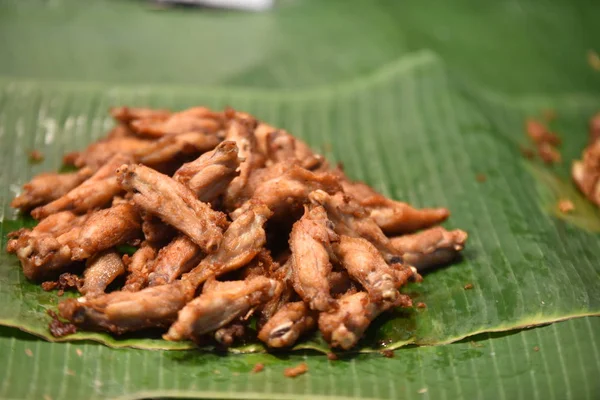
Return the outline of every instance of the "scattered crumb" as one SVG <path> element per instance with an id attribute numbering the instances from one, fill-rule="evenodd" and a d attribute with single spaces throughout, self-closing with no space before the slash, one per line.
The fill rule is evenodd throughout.
<path id="1" fill-rule="evenodd" d="M 558 203 L 558 208 L 561 213 L 566 214 L 574 210 L 575 208 L 574 204 L 569 200 L 567 199 L 560 199 Z"/>
<path id="2" fill-rule="evenodd" d="M 263 363 L 256 363 L 252 369 L 251 372 L 254 373 L 258 373 L 264 370 L 265 367 Z"/>
<path id="3" fill-rule="evenodd" d="M 428 389 L 426 388 L 422 388 L 417 392 L 420 394 L 422 394 L 427 393 Z"/>
<path id="4" fill-rule="evenodd" d="M 43 282 L 41 286 L 43 290 L 48 291 L 58 289 L 57 295 L 61 297 L 64 293 L 64 291 L 70 288 L 74 288 L 78 289 L 82 286 L 83 280 L 74 274 L 68 273 L 64 273 L 59 276 L 58 281 L 49 281 Z"/>
<path id="5" fill-rule="evenodd" d="M 561 162 L 562 158 L 560 152 L 553 146 L 547 142 L 543 142 L 538 145 L 538 154 L 543 161 L 547 164 L 552 164 Z"/>
<path id="6" fill-rule="evenodd" d="M 561 139 L 557 134 L 550 132 L 546 126 L 541 122 L 531 118 L 528 118 L 525 124 L 526 133 L 537 148 L 537 152 L 540 157 L 545 163 L 550 164 L 561 162 L 561 155 L 557 148 L 555 147 L 561 145 Z M 521 152 L 529 159 L 533 158 L 532 151 L 521 146 Z"/>
<path id="7" fill-rule="evenodd" d="M 558 135 L 549 131 L 545 125 L 538 121 L 532 119 L 528 119 L 526 123 L 526 130 L 528 135 L 533 142 L 537 144 L 546 143 L 556 146 L 561 144 L 561 140 Z"/>
<path id="8" fill-rule="evenodd" d="M 487 176 L 485 174 L 481 173 L 480 173 L 476 175 L 476 180 L 481 183 L 485 182 L 487 180 Z"/>
<path id="9" fill-rule="evenodd" d="M 534 346 L 533 349 L 536 353 L 537 352 L 541 349 L 537 346 Z"/>
<path id="10" fill-rule="evenodd" d="M 27 348 L 25 350 L 25 354 L 30 357 L 34 356 L 33 355 L 33 353 L 31 349 Z"/>
<path id="11" fill-rule="evenodd" d="M 83 353 L 81 349 L 77 348 L 76 350 L 76 354 L 80 357 L 82 357 Z"/>
<path id="12" fill-rule="evenodd" d="M 427 307 L 426 303 L 422 302 L 418 302 L 416 306 L 418 308 L 423 309 Z"/>
<path id="13" fill-rule="evenodd" d="M 470 341 L 470 345 L 473 347 L 478 348 L 484 347 L 483 344 L 473 341 Z"/>
<path id="14" fill-rule="evenodd" d="M 590 49 L 588 52 L 587 56 L 588 62 L 591 68 L 597 71 L 600 71 L 600 57 L 596 51 Z"/>
<path id="15" fill-rule="evenodd" d="M 467 290 L 473 289 L 474 285 L 471 283 L 466 283 L 468 284 L 464 285 L 464 289 Z"/>
<path id="16" fill-rule="evenodd" d="M 394 356 L 394 351 L 392 350 L 383 350 L 380 352 L 384 357 L 389 358 L 393 358 Z"/>
<path id="17" fill-rule="evenodd" d="M 331 361 L 333 361 L 338 360 L 338 356 L 334 353 L 333 352 L 329 352 L 328 354 L 327 352 L 327 359 Z"/>
<path id="18" fill-rule="evenodd" d="M 44 394 L 43 397 L 44 400 L 52 400 L 52 397 L 50 395 L 46 394 Z"/>
<path id="19" fill-rule="evenodd" d="M 58 316 L 55 312 L 51 310 L 47 310 L 47 314 L 52 318 L 51 322 L 49 324 L 49 329 L 51 334 L 55 337 L 62 337 L 68 335 L 73 334 L 77 332 L 76 326 L 70 323 L 66 323 L 61 321 Z"/>
<path id="20" fill-rule="evenodd" d="M 292 378 L 296 377 L 305 373 L 308 372 L 308 367 L 306 363 L 302 363 L 294 367 L 286 368 L 284 371 L 284 376 Z"/>
<path id="21" fill-rule="evenodd" d="M 66 369 L 65 372 L 65 374 L 72 376 L 73 376 L 77 375 L 74 373 L 76 372 L 70 369 Z"/>
<path id="22" fill-rule="evenodd" d="M 535 153 L 534 150 L 531 149 L 524 146 L 521 146 L 520 149 L 522 155 L 526 158 L 531 160 L 532 159 L 535 157 Z"/>
<path id="23" fill-rule="evenodd" d="M 32 163 L 38 163 L 44 160 L 44 156 L 43 153 L 38 150 L 33 150 L 28 153 L 28 155 L 29 161 Z"/>
<path id="24" fill-rule="evenodd" d="M 214 370 L 213 373 L 215 374 L 219 374 L 222 373 L 218 370 Z"/>

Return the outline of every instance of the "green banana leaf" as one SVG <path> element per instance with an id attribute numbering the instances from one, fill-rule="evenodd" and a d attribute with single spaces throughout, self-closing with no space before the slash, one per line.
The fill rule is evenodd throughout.
<path id="1" fill-rule="evenodd" d="M 578 2 L 489 2 L 461 1 L 454 4 L 380 1 L 281 1 L 273 12 L 252 15 L 211 10 L 151 10 L 146 3 L 134 1 L 63 2 L 5 2 L 0 4 L 0 60 L 0 109 L 2 234 L 29 223 L 7 207 L 20 185 L 36 173 L 60 168 L 61 154 L 83 147 L 111 127 L 107 107 L 122 104 L 181 108 L 197 104 L 244 109 L 299 136 L 334 161 L 342 161 L 349 175 L 366 181 L 389 196 L 421 206 L 447 206 L 453 213 L 446 227 L 466 229 L 471 236 L 461 261 L 427 274 L 425 281 L 405 289 L 428 306 L 423 310 L 406 310 L 378 319 L 357 350 L 367 352 L 413 344 L 397 351 L 394 359 L 383 359 L 375 354 L 349 355 L 334 363 L 315 353 L 223 355 L 197 349 L 174 352 L 110 348 L 87 341 L 76 343 L 48 343 L 9 328 L 0 329 L 0 398 L 133 397 L 289 398 L 308 397 L 500 397 L 573 398 L 598 396 L 598 318 L 586 318 L 518 332 L 491 334 L 573 318 L 600 315 L 600 306 L 599 215 L 573 188 L 568 178 L 570 161 L 579 156 L 586 142 L 586 120 L 600 108 L 600 75 L 586 60 L 599 33 L 597 9 Z M 0 322 L 49 340 L 46 311 L 61 299 L 25 280 L 14 257 L 2 253 L 0 260 Z M 551 108 L 558 113 L 551 125 L 562 137 L 563 164 L 551 168 L 523 158 L 518 148 L 527 144 L 523 131 L 523 119 Z M 110 346 L 149 349 L 186 349 L 191 345 L 135 336 L 117 339 L 98 333 L 78 333 L 73 339 L 99 341 Z M 311 372 L 293 381 L 282 377 L 283 367 L 307 361 Z M 318 336 L 307 338 L 296 348 L 327 351 L 323 341 Z M 558 199 L 572 200 L 577 209 L 567 216 L 555 211 Z M 25 156 L 31 149 L 44 149 L 44 161 L 32 165 Z M 251 342 L 233 350 L 237 352 L 264 351 Z M 268 366 L 262 374 L 247 373 L 257 361 Z"/>

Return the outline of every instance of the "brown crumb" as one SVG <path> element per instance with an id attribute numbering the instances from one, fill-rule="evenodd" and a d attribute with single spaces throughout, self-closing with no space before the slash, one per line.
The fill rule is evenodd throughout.
<path id="1" fill-rule="evenodd" d="M 331 361 L 333 361 L 338 360 L 338 356 L 334 353 L 333 352 L 329 352 L 328 354 L 327 352 L 327 359 Z"/>
<path id="2" fill-rule="evenodd" d="M 27 348 L 25 350 L 25 354 L 30 357 L 34 356 L 33 355 L 33 353 L 31 349 Z"/>
<path id="3" fill-rule="evenodd" d="M 560 145 L 561 141 L 560 137 L 554 133 L 550 132 L 545 125 L 538 121 L 533 119 L 528 119 L 526 122 L 526 130 L 528 135 L 533 142 L 537 144 L 546 143 L 550 144 L 555 146 Z"/>
<path id="4" fill-rule="evenodd" d="M 258 373 L 264 370 L 265 367 L 263 363 L 256 363 L 252 369 L 251 372 L 254 373 Z"/>
<path id="5" fill-rule="evenodd" d="M 286 368 L 284 371 L 284 375 L 285 377 L 294 378 L 307 372 L 308 372 L 308 367 L 306 363 L 302 363 L 294 367 Z"/>
<path id="6" fill-rule="evenodd" d="M 47 394 L 44 394 L 43 397 L 44 400 L 53 400 L 51 396 Z"/>
<path id="7" fill-rule="evenodd" d="M 417 308 L 422 309 L 426 308 L 427 307 L 426 303 L 422 302 L 418 302 L 416 306 Z"/>
<path id="8" fill-rule="evenodd" d="M 533 349 L 536 353 L 537 352 L 541 349 L 537 346 L 534 346 Z"/>
<path id="9" fill-rule="evenodd" d="M 80 357 L 84 354 L 83 353 L 81 349 L 77 348 L 76 350 L 76 354 Z"/>
<path id="10" fill-rule="evenodd" d="M 42 283 L 42 289 L 46 291 L 50 291 L 58 288 L 58 296 L 62 296 L 64 293 L 64 291 L 70 288 L 75 288 L 79 289 L 83 283 L 83 279 L 78 277 L 79 276 L 69 273 L 64 273 L 59 276 L 58 281 L 47 281 Z"/>
<path id="11" fill-rule="evenodd" d="M 478 348 L 485 347 L 482 344 L 474 341 L 470 341 L 470 345 L 473 347 Z"/>
<path id="12" fill-rule="evenodd" d="M 76 326 L 70 323 L 61 322 L 58 316 L 55 312 L 51 310 L 47 310 L 47 314 L 52 318 L 51 322 L 49 324 L 49 329 L 51 334 L 55 337 L 62 337 L 68 335 L 73 334 L 77 332 Z"/>
<path id="13" fill-rule="evenodd" d="M 393 358 L 394 356 L 394 351 L 392 350 L 383 350 L 380 352 L 384 357 L 389 358 Z"/>
<path id="14" fill-rule="evenodd" d="M 464 285 L 464 289 L 467 290 L 473 289 L 474 285 L 472 283 L 468 283 Z"/>
<path id="15" fill-rule="evenodd" d="M 538 154 L 544 163 L 549 164 L 553 164 L 560 163 L 562 159 L 561 155 L 556 148 L 546 143 L 542 143 L 538 148 Z"/>
<path id="16" fill-rule="evenodd" d="M 558 208 L 561 213 L 566 214 L 574 210 L 575 208 L 574 204 L 569 200 L 567 199 L 560 199 L 558 203 Z"/>
<path id="17" fill-rule="evenodd" d="M 600 71 L 600 57 L 596 51 L 590 49 L 588 52 L 587 56 L 588 62 L 591 68 L 597 71 Z"/>
<path id="18" fill-rule="evenodd" d="M 58 282 L 56 281 L 46 281 L 41 284 L 42 289 L 45 291 L 50 291 L 54 290 L 58 286 Z"/>
<path id="19" fill-rule="evenodd" d="M 74 371 L 70 369 L 66 369 L 65 371 L 65 375 L 66 374 L 70 376 L 74 376 L 76 375 L 75 371 Z"/>
<path id="20" fill-rule="evenodd" d="M 29 161 L 32 163 L 38 163 L 44 160 L 44 156 L 43 153 L 38 150 L 33 150 L 28 153 L 28 155 Z"/>
<path id="21" fill-rule="evenodd" d="M 542 142 L 537 147 L 540 158 L 547 164 L 552 164 L 561 162 L 562 158 L 560 152 L 553 146 L 547 142 Z"/>
<path id="22" fill-rule="evenodd" d="M 521 146 L 520 149 L 522 155 L 526 158 L 530 160 L 534 158 L 535 157 L 535 153 L 534 150 L 531 149 L 524 146 Z"/>
<path id="23" fill-rule="evenodd" d="M 476 175 L 476 180 L 481 183 L 485 182 L 487 180 L 487 176 L 485 174 L 481 173 L 480 173 Z"/>

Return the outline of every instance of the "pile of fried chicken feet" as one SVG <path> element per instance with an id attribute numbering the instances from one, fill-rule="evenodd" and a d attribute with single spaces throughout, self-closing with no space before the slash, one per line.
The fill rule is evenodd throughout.
<path id="1" fill-rule="evenodd" d="M 60 316 L 83 330 L 105 331 L 117 334 L 153 328 L 165 329 L 164 339 L 203 342 L 211 337 L 225 347 L 244 335 L 251 316 L 256 316 L 258 338 L 271 348 L 290 347 L 304 334 L 318 328 L 333 348 L 349 349 L 355 346 L 374 318 L 393 307 L 412 307 L 411 298 L 398 291 L 408 281 L 421 279 L 418 271 L 451 261 L 463 247 L 468 234 L 460 230 L 449 231 L 437 225 L 450 216 L 445 208 L 421 209 L 384 197 L 365 184 L 347 179 L 340 166 L 332 167 L 303 142 L 284 131 L 258 121 L 249 114 L 229 109 L 218 112 L 199 106 L 179 112 L 121 107 L 110 110 L 118 125 L 105 137 L 80 152 L 65 155 L 64 162 L 79 169 L 71 173 L 43 173 L 24 185 L 22 194 L 13 200 L 12 206 L 30 214 L 40 223 L 34 228 L 11 232 L 7 250 L 17 255 L 27 278 L 40 281 L 83 269 L 78 288 L 83 297 L 66 299 L 59 304 Z M 116 247 L 128 244 L 137 247 L 136 253 L 122 255 Z M 117 277 L 125 282 L 119 290 L 106 290 Z"/>

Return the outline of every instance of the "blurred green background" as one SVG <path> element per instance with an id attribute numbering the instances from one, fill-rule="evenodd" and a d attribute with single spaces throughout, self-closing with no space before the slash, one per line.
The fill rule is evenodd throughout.
<path id="1" fill-rule="evenodd" d="M 34 0 L 12 1 L 2 0 L 0 4 L 0 75 L 24 79 L 103 82 L 122 84 L 215 85 L 292 89 L 326 85 L 361 78 L 415 50 L 430 49 L 439 54 L 457 78 L 510 94 L 543 93 L 599 93 L 600 79 L 587 60 L 589 50 L 600 51 L 600 8 L 595 0 L 327 0 L 278 0 L 273 10 L 265 13 L 226 12 L 221 10 L 184 8 L 164 9 L 148 1 L 132 0 L 79 1 L 75 0 Z"/>

